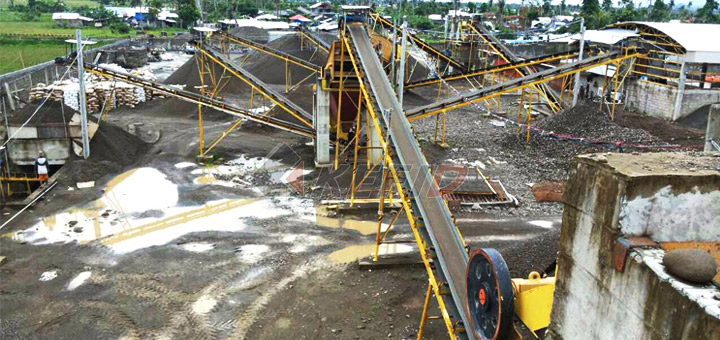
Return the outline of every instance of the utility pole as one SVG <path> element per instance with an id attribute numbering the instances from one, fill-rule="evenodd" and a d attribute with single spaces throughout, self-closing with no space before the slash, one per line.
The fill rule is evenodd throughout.
<path id="1" fill-rule="evenodd" d="M 572 107 L 576 106 L 577 104 L 580 87 L 580 72 L 575 73 L 573 88 Z M 580 23 L 581 27 L 580 31 L 581 33 L 581 37 L 579 49 L 578 61 L 581 61 L 583 57 L 584 43 L 585 26 L 584 25 L 584 18 L 582 18 Z M 618 70 L 615 71 L 618 72 Z"/>
<path id="2" fill-rule="evenodd" d="M 391 79 L 390 79 L 393 86 L 396 86 L 397 82 L 396 67 L 397 43 L 397 39 L 398 31 L 392 31 L 392 36 L 391 53 L 390 57 L 391 59 L 390 64 L 391 62 L 391 67 L 390 71 Z M 397 27 L 397 19 L 393 18 L 393 27 Z"/>
<path id="3" fill-rule="evenodd" d="M 76 33 L 77 55 L 77 62 L 79 86 L 79 105 L 81 117 L 81 128 L 83 148 L 83 158 L 86 159 L 90 156 L 90 151 L 88 134 L 87 113 L 84 73 L 83 50 L 81 36 L 81 30 L 77 28 Z"/>
<path id="4" fill-rule="evenodd" d="M 398 101 L 402 107 L 403 102 L 403 98 L 405 75 L 406 50 L 407 44 L 407 20 L 405 15 L 403 18 L 403 24 L 401 27 L 402 30 L 401 53 L 399 66 L 397 72 L 397 87 Z"/>
<path id="5" fill-rule="evenodd" d="M 201 0 L 196 0 L 196 6 L 201 18 L 201 23 L 200 27 L 203 27 L 205 22 L 205 18 L 202 7 L 201 2 Z"/>

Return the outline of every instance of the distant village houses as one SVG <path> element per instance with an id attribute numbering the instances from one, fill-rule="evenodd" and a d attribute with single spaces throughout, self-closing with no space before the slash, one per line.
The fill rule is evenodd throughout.
<path id="1" fill-rule="evenodd" d="M 58 25 L 64 27 L 77 27 L 88 26 L 92 25 L 94 20 L 91 18 L 82 16 L 77 13 L 66 13 L 60 12 L 58 13 L 53 13 L 52 20 Z"/>

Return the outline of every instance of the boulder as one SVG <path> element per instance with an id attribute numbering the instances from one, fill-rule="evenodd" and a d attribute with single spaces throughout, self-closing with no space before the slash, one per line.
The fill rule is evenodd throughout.
<path id="1" fill-rule="evenodd" d="M 663 259 L 663 263 L 667 272 L 681 279 L 692 283 L 703 284 L 708 283 L 712 281 L 717 272 L 717 264 L 712 255 L 705 251 L 697 249 L 679 249 L 666 252 Z"/>

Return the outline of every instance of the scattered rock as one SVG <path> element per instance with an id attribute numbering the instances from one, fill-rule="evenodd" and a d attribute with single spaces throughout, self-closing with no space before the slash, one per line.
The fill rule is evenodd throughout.
<path id="1" fill-rule="evenodd" d="M 681 279 L 689 282 L 701 284 L 708 283 L 712 281 L 717 272 L 717 264 L 712 256 L 707 252 L 697 249 L 679 249 L 667 252 L 664 256 L 663 263 L 667 271 L 671 274 Z"/>

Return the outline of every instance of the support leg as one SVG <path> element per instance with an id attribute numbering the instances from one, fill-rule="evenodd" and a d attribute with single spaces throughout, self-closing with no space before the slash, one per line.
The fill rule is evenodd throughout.
<path id="1" fill-rule="evenodd" d="M 430 282 L 429 281 L 427 288 L 422 315 L 418 329 L 418 335 L 417 340 L 421 340 L 422 339 L 423 329 L 428 316 L 428 312 L 430 300 L 432 295 L 432 286 Z"/>

